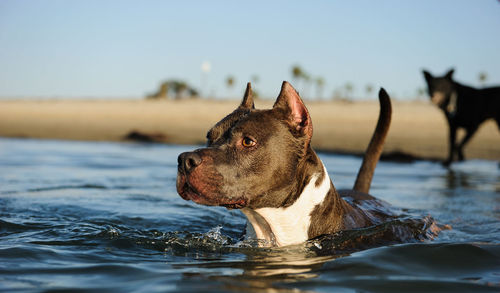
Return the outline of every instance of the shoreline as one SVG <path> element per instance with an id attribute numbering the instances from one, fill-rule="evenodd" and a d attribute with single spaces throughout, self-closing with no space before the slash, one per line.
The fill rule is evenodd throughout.
<path id="1" fill-rule="evenodd" d="M 23 137 L 14 137 L 0 136 L 0 143 L 2 139 L 22 140 L 47 141 L 71 142 L 94 143 L 140 144 L 183 146 L 205 147 L 205 144 L 184 144 L 156 141 L 134 140 L 130 139 L 118 140 L 77 140 L 58 138 L 45 138 Z M 417 161 L 423 161 L 438 162 L 442 160 L 441 158 L 425 157 L 421 157 L 408 153 L 397 151 L 385 152 L 384 150 L 379 160 L 384 161 L 404 163 L 411 163 Z M 344 156 L 363 157 L 365 152 L 356 152 L 343 150 L 329 149 L 314 148 L 314 151 L 318 153 L 339 155 Z"/>
<path id="2" fill-rule="evenodd" d="M 147 141 L 174 144 L 204 145 L 206 133 L 210 127 L 235 109 L 239 105 L 239 100 L 170 100 L 164 101 L 126 100 L 0 100 L 0 137 L 77 140 L 86 141 Z M 312 145 L 315 150 L 326 152 L 362 155 L 370 139 L 378 117 L 379 106 L 377 101 L 344 102 L 340 101 L 305 101 L 312 119 L 314 131 Z M 429 102 L 417 101 L 393 101 L 393 114 L 391 126 L 384 148 L 383 157 L 393 156 L 410 159 L 441 160 L 446 157 L 448 128 L 443 114 Z M 483 124 L 464 150 L 466 159 L 477 159 L 500 160 L 500 133 L 494 121 L 490 120 Z M 257 109 L 272 108 L 272 100 L 256 100 Z"/>

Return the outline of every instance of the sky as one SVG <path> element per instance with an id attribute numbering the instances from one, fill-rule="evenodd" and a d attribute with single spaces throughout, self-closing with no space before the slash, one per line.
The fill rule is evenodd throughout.
<path id="1" fill-rule="evenodd" d="M 424 87 L 422 68 L 440 76 L 455 67 L 455 80 L 479 87 L 479 72 L 487 72 L 486 86 L 500 84 L 500 1 L 496 0 L 432 0 L 410 1 L 403 0 L 305 1 L 132 1 L 0 0 L 0 98 L 33 97 L 83 98 L 141 98 L 156 91 L 161 81 L 169 79 L 183 80 L 202 92 L 203 96 L 242 97 L 247 81 L 258 75 L 258 81 L 252 85 L 262 97 L 277 97 L 282 80 L 289 80 L 303 95 L 316 96 L 316 89 L 292 78 L 291 67 L 297 64 L 314 79 L 320 77 L 326 81 L 321 97 L 326 100 L 349 83 L 354 87 L 353 96 L 374 98 L 364 90 L 369 83 L 375 88 L 383 86 L 394 98 L 414 98 L 418 88 Z M 230 89 L 226 84 L 227 76 L 234 76 L 236 84 Z M 204 62 L 210 64 L 210 71 L 203 73 L 201 67 Z"/>

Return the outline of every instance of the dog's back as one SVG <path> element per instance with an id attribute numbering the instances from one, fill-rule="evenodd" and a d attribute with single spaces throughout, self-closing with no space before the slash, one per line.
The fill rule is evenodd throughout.
<path id="1" fill-rule="evenodd" d="M 485 114 L 486 119 L 492 118 L 496 120 L 498 126 L 500 129 L 500 87 L 491 87 L 478 90 L 478 96 L 480 96 L 484 99 L 485 107 L 485 111 L 484 116 Z"/>
<path id="2" fill-rule="evenodd" d="M 465 85 L 455 81 L 453 77 L 454 70 L 450 70 L 445 76 L 435 77 L 428 72 L 424 70 L 423 73 L 428 86 L 428 92 L 432 102 L 444 111 L 447 116 L 456 126 L 465 128 L 472 127 L 476 127 L 486 120 L 491 118 L 497 120 L 500 128 L 500 87 L 492 87 L 480 89 Z"/>
<path id="3" fill-rule="evenodd" d="M 477 125 L 490 118 L 495 119 L 500 128 L 500 87 L 492 87 L 479 89 L 464 85 L 454 81 L 453 83 L 456 90 L 457 99 L 456 102 L 456 111 L 454 114 L 456 122 L 458 126 L 467 127 Z"/>

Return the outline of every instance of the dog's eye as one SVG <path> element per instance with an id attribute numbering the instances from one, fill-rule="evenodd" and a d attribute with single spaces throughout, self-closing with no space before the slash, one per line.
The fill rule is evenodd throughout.
<path id="1" fill-rule="evenodd" d="M 252 147 L 256 145 L 256 143 L 252 138 L 248 137 L 244 137 L 242 140 L 242 145 L 245 147 Z"/>

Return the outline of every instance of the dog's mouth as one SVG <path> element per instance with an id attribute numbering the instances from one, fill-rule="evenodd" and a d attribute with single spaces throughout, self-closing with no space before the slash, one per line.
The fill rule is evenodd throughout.
<path id="1" fill-rule="evenodd" d="M 191 200 L 194 202 L 202 204 L 200 201 L 203 199 L 203 196 L 195 189 L 190 185 L 187 179 L 186 175 L 179 173 L 177 177 L 177 184 L 176 184 L 178 194 L 185 200 Z"/>
<path id="2" fill-rule="evenodd" d="M 196 187 L 191 184 L 189 180 L 185 174 L 179 172 L 177 178 L 177 191 L 180 196 L 185 200 L 190 200 L 198 204 L 206 205 L 211 206 L 222 206 L 228 209 L 240 209 L 246 206 L 247 200 L 243 197 L 241 197 L 230 199 L 218 194 L 208 194 L 199 191 Z"/>
<path id="3" fill-rule="evenodd" d="M 432 93 L 431 100 L 435 105 L 444 110 L 446 106 L 447 99 L 447 95 L 443 92 L 440 91 L 436 91 Z"/>

